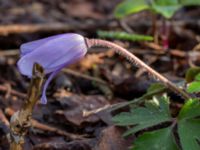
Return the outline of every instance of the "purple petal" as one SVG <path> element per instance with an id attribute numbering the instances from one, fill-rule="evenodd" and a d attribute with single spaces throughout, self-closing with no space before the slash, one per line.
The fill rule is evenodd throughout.
<path id="1" fill-rule="evenodd" d="M 66 64 L 62 64 L 64 65 L 59 66 L 57 70 L 56 70 L 51 74 L 50 75 L 46 82 L 45 83 L 42 90 L 41 103 L 43 104 L 47 104 L 47 100 L 46 93 L 47 88 L 52 79 L 56 76 L 56 74 L 60 72 L 62 69 L 63 68 L 68 65 Z"/>
<path id="2" fill-rule="evenodd" d="M 47 102 L 46 91 L 49 84 L 53 78 L 62 68 L 61 66 L 61 68 L 53 72 L 49 77 L 45 83 L 42 91 L 41 103 L 43 104 L 47 104 Z"/>
<path id="3" fill-rule="evenodd" d="M 33 64 L 37 62 L 38 63 L 43 66 L 44 69 L 46 74 L 54 71 L 58 69 L 61 65 L 66 64 L 71 64 L 81 58 L 85 55 L 87 51 L 87 47 L 83 36 L 76 34 L 62 34 L 62 35 L 54 37 L 54 38 L 50 37 L 51 39 L 52 40 L 47 39 L 46 43 L 43 38 L 43 45 L 41 41 L 36 44 L 32 44 L 34 45 L 28 50 L 32 52 L 30 53 L 26 53 L 25 50 L 23 54 L 25 54 L 18 62 L 18 67 L 20 71 L 23 75 L 26 75 L 31 77 Z M 38 47 L 34 50 L 29 50 L 33 49 L 33 47 Z"/>
<path id="4" fill-rule="evenodd" d="M 44 44 L 50 40 L 51 40 L 60 36 L 63 36 L 61 35 L 56 35 L 54 36 L 48 37 L 43 39 L 37 40 L 30 42 L 25 43 L 20 46 L 20 52 L 21 56 L 23 56 L 31 52 L 42 45 L 43 44 Z"/>

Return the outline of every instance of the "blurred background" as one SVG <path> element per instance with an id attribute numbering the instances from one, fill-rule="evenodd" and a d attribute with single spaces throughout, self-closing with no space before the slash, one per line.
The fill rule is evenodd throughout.
<path id="1" fill-rule="evenodd" d="M 19 58 L 19 48 L 22 43 L 62 33 L 74 32 L 90 38 L 107 38 L 98 34 L 98 31 L 121 31 L 134 34 L 151 35 L 155 39 L 152 41 L 135 41 L 123 40 L 112 37 L 108 39 L 128 49 L 143 60 L 148 64 L 174 82 L 182 81 L 188 68 L 200 65 L 200 7 L 196 6 L 181 7 L 172 18 L 167 20 L 171 27 L 168 38 L 169 47 L 164 49 L 162 43 L 162 27 L 164 19 L 160 14 L 154 16 L 148 11 L 144 11 L 118 19 L 114 15 L 114 11 L 116 7 L 122 0 L 0 0 L 0 121 L 0 150 L 7 150 L 9 145 L 6 136 L 9 130 L 9 121 L 10 117 L 15 111 L 19 110 L 24 101 L 29 84 L 29 79 L 22 76 L 17 70 L 16 63 Z M 115 103 L 127 101 L 140 96 L 145 93 L 150 84 L 156 82 L 143 71 L 143 69 L 131 66 L 124 58 L 115 54 L 111 49 L 99 48 L 95 49 L 91 49 L 83 60 L 63 70 L 53 81 L 47 93 L 50 102 L 46 106 L 38 104 L 34 112 L 33 117 L 35 124 L 28 135 L 26 145 L 26 149 L 80 150 L 126 150 L 131 146 L 134 136 L 125 139 L 121 137 L 125 129 L 115 127 L 110 121 L 112 115 L 108 112 L 92 115 L 86 118 L 82 115 L 84 110 L 90 111 L 110 105 Z M 177 98 L 175 104 L 181 100 L 171 92 L 170 96 Z M 155 22 L 157 25 L 157 34 L 155 34 L 153 27 Z"/>

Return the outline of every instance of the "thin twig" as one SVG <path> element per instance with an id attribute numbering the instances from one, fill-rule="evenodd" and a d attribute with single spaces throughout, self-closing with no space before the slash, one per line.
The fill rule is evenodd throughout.
<path id="1" fill-rule="evenodd" d="M 31 122 L 33 126 L 34 127 L 44 131 L 52 132 L 62 136 L 64 136 L 69 140 L 75 140 L 82 139 L 85 137 L 81 135 L 72 134 L 74 133 L 69 133 L 67 132 L 54 127 L 41 123 L 36 120 L 32 119 Z"/>
<path id="2" fill-rule="evenodd" d="M 117 26 L 117 22 L 115 20 L 109 19 L 108 20 L 104 20 L 100 22 L 97 25 L 96 21 L 88 21 L 84 22 L 84 24 L 77 21 L 71 22 L 62 23 L 58 22 L 53 23 L 37 24 L 20 24 L 4 25 L 0 25 L 0 35 L 2 35 L 6 36 L 10 34 L 30 33 L 41 32 L 48 32 L 61 31 L 65 31 L 80 30 L 96 30 L 97 27 L 108 27 L 108 26 L 112 28 Z"/>
<path id="3" fill-rule="evenodd" d="M 160 94 L 166 91 L 166 88 L 161 88 L 159 89 L 158 89 L 152 92 L 150 92 L 146 94 L 139 98 L 137 98 L 127 102 L 123 102 L 110 105 L 106 105 L 100 108 L 88 111 L 84 110 L 83 112 L 83 116 L 86 117 L 93 115 L 106 110 L 110 112 L 121 108 L 125 107 L 129 105 L 136 104 L 140 104 L 146 100 L 146 99 L 150 98 L 155 95 L 158 94 Z"/>
<path id="4" fill-rule="evenodd" d="M 104 106 L 93 110 L 87 111 L 89 110 L 83 110 L 82 115 L 84 116 L 82 117 L 87 117 L 93 115 L 93 114 L 97 114 L 97 113 L 107 109 L 110 108 L 111 108 L 112 105 L 106 105 Z"/>
<path id="5" fill-rule="evenodd" d="M 120 26 L 127 32 L 130 33 L 134 33 L 134 32 L 129 26 L 126 22 L 128 20 L 124 19 L 121 19 L 119 22 Z"/>
<path id="6" fill-rule="evenodd" d="M 31 33 L 43 31 L 49 31 L 47 32 L 58 31 L 68 31 L 75 30 L 80 29 L 78 30 L 91 29 L 91 28 L 95 29 L 98 27 L 107 27 L 114 28 L 118 27 L 118 24 L 116 20 L 110 19 L 106 19 L 108 20 L 104 20 L 97 24 L 96 21 L 90 22 L 88 21 L 83 24 L 79 22 L 67 23 L 59 23 L 59 22 L 51 24 L 26 24 L 28 25 L 20 24 L 4 25 L 0 25 L 0 35 L 4 35 L 5 36 L 11 34 L 27 33 Z M 198 25 L 200 24 L 200 20 L 196 20 L 192 19 L 191 20 L 187 20 L 181 21 L 183 20 L 178 21 L 174 21 L 172 22 L 172 26 L 177 26 L 194 25 Z M 129 25 L 133 28 L 137 28 L 143 25 L 149 27 L 153 25 L 151 23 L 147 21 L 148 22 L 133 24 Z M 163 23 L 159 21 L 158 21 L 157 20 L 158 27 Z"/>
<path id="7" fill-rule="evenodd" d="M 26 33 L 30 33 L 42 31 L 50 31 L 63 30 L 67 30 L 72 29 L 69 25 L 65 24 L 61 24 L 57 23 L 58 24 L 29 24 L 25 25 L 21 24 L 5 25 L 0 25 L 0 35 L 4 35 L 5 36 L 11 34 Z"/>
<path id="8" fill-rule="evenodd" d="M 8 49 L 6 50 L 0 50 L 0 54 L 1 58 L 3 56 L 14 56 L 19 55 L 19 50 L 17 49 Z"/>
<path id="9" fill-rule="evenodd" d="M 10 92 L 10 94 L 23 98 L 26 98 L 27 96 L 27 95 L 18 91 L 12 89 L 8 92 Z M 0 91 L 5 92 L 6 92 L 10 89 L 8 87 L 4 85 L 0 85 Z"/>
<path id="10" fill-rule="evenodd" d="M 90 75 L 82 74 L 80 73 L 70 69 L 66 69 L 66 68 L 62 70 L 64 73 L 70 74 L 74 76 L 75 76 L 89 80 L 102 84 L 107 85 L 107 82 L 101 79 L 94 77 L 88 76 Z"/>
<path id="11" fill-rule="evenodd" d="M 36 128 L 41 130 L 44 131 L 52 132 L 62 136 L 65 136 L 67 139 L 72 140 L 82 139 L 83 137 L 82 135 L 78 135 L 71 133 L 69 133 L 67 132 L 54 127 L 41 123 L 38 121 L 34 119 L 31 119 L 31 124 L 33 128 Z M 11 108 L 6 108 L 5 113 L 7 114 L 5 115 L 11 116 L 16 112 Z"/>

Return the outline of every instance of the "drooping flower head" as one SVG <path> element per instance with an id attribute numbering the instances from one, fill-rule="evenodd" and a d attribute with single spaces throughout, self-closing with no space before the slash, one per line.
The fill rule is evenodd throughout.
<path id="1" fill-rule="evenodd" d="M 47 102 L 46 94 L 46 90 L 50 82 L 55 75 L 64 67 L 73 63 L 82 58 L 86 54 L 87 50 L 87 45 L 86 45 L 84 37 L 80 35 L 71 33 L 67 33 L 69 34 L 62 34 L 54 36 L 53 36 L 39 40 L 22 44 L 20 48 L 21 56 L 20 60 L 17 63 L 19 70 L 22 74 L 27 76 L 30 77 L 32 76 L 32 70 L 34 63 L 38 63 L 39 64 L 44 68 L 45 74 L 50 74 L 49 78 L 48 79 L 45 83 L 43 88 L 41 100 L 45 105 Z"/>
<path id="2" fill-rule="evenodd" d="M 22 74 L 31 77 L 32 69 L 34 63 L 39 63 L 44 69 L 46 74 L 51 73 L 43 88 L 42 97 L 41 99 L 43 104 L 47 102 L 46 95 L 46 90 L 49 83 L 56 74 L 64 67 L 68 65 L 73 63 L 83 57 L 86 53 L 88 48 L 95 46 L 102 46 L 112 48 L 116 52 L 125 57 L 129 60 L 129 62 L 142 68 L 146 70 L 150 74 L 161 82 L 167 87 L 177 93 L 182 95 L 183 98 L 188 99 L 192 98 L 183 90 L 179 89 L 176 85 L 144 63 L 144 62 L 124 48 L 113 43 L 108 41 L 97 39 L 89 39 L 85 38 L 80 35 L 76 34 L 62 34 L 60 35 L 54 36 L 47 38 L 27 43 L 23 44 L 20 49 L 21 49 L 21 57 L 17 64 L 19 69 Z"/>

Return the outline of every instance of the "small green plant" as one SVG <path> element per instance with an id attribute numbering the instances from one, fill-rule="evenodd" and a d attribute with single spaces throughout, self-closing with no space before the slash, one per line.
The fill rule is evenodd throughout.
<path id="1" fill-rule="evenodd" d="M 121 18 L 131 14 L 137 13 L 144 10 L 149 10 L 157 14 L 159 14 L 168 19 L 170 19 L 176 12 L 178 10 L 182 7 L 184 6 L 195 5 L 200 5 L 200 1 L 198 0 L 126 0 L 119 4 L 115 10 L 115 16 L 119 18 Z"/>
<path id="2" fill-rule="evenodd" d="M 133 124 L 133 127 L 128 130 L 128 131 L 124 133 L 124 136 L 131 135 L 129 134 L 135 133 L 141 130 L 146 129 L 153 126 L 160 124 L 164 122 L 171 121 L 173 120 L 170 114 L 169 108 L 168 107 L 169 99 L 165 96 L 161 97 L 153 97 L 153 99 L 145 102 L 144 107 L 133 106 L 130 111 L 131 112 L 123 112 L 120 114 L 114 117 L 113 120 L 116 124 L 116 125 L 123 126 L 128 126 L 126 125 L 132 126 Z"/>
<path id="3" fill-rule="evenodd" d="M 134 104 L 134 100 L 130 103 L 130 112 L 123 112 L 118 114 L 113 117 L 113 121 L 116 125 L 121 126 L 129 127 L 127 131 L 124 134 L 124 136 L 128 136 L 136 133 L 137 137 L 133 144 L 132 150 L 188 150 L 199 150 L 200 148 L 200 102 L 198 98 L 191 98 L 183 103 L 183 105 L 177 113 L 171 113 L 174 112 L 170 108 L 170 100 L 166 93 L 166 89 L 161 84 L 157 83 L 158 84 L 152 84 L 147 91 L 147 92 L 139 101 L 137 100 Z M 195 95 L 196 93 L 200 92 L 200 68 L 198 67 L 188 69 L 185 79 L 187 84 L 187 92 Z M 155 94 L 151 95 L 160 89 L 160 91 Z M 146 95 L 150 95 L 150 97 L 146 97 Z"/>
<path id="4" fill-rule="evenodd" d="M 171 19 L 177 11 L 178 10 L 183 7 L 185 6 L 200 5 L 200 0 L 125 0 L 119 4 L 116 8 L 114 13 L 115 15 L 115 17 L 119 18 L 119 19 L 132 14 L 138 13 L 144 10 L 148 10 L 152 12 L 154 13 L 152 14 L 159 14 L 165 18 L 161 27 L 161 34 L 162 44 L 164 49 L 168 49 L 169 47 L 169 42 L 170 26 L 166 21 L 166 19 Z M 154 37 L 157 37 L 156 34 L 157 33 L 156 28 L 156 19 L 152 19 Z"/>
<path id="5" fill-rule="evenodd" d="M 199 142 L 200 138 L 200 118 L 199 120 L 200 112 L 200 101 L 197 99 L 188 99 L 182 107 L 177 116 L 172 117 L 171 112 L 169 105 L 170 103 L 169 98 L 166 94 L 160 95 L 162 94 L 153 96 L 150 100 L 147 99 L 144 104 L 144 106 L 140 105 L 135 105 L 131 107 L 130 112 L 123 112 L 113 117 L 113 121 L 116 125 L 121 126 L 129 126 L 129 128 L 124 134 L 125 137 L 131 134 L 139 133 L 139 135 L 136 139 L 133 144 L 132 150 L 192 150 L 199 150 L 200 148 Z M 155 85 L 154 88 L 155 91 Z"/>

